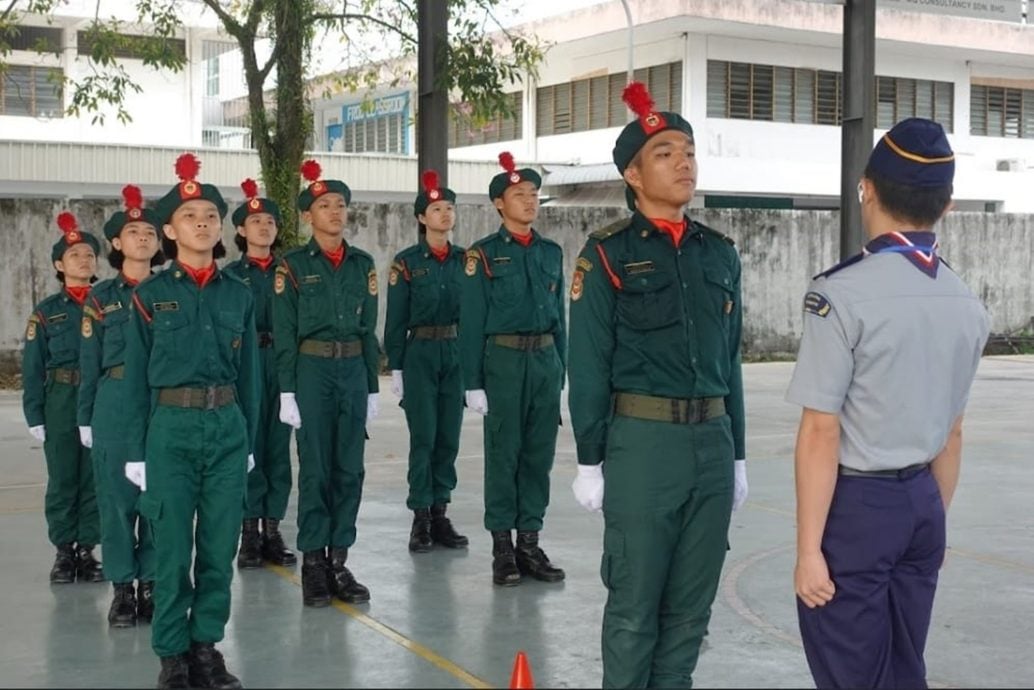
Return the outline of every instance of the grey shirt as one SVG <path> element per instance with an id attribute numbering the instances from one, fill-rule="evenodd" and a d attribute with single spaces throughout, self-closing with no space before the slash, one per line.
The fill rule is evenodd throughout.
<path id="1" fill-rule="evenodd" d="M 839 415 L 841 428 L 839 464 L 862 471 L 899 469 L 931 460 L 944 448 L 951 427 L 964 410 L 990 325 L 988 312 L 957 275 L 942 263 L 932 278 L 900 253 L 877 253 L 814 279 L 805 298 L 803 336 L 786 400 L 822 412 Z"/>

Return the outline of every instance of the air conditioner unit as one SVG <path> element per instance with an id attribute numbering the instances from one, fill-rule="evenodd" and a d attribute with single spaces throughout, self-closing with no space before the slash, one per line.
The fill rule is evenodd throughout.
<path id="1" fill-rule="evenodd" d="M 999 171 L 1016 172 L 1023 171 L 1026 166 L 1024 159 L 1012 158 L 1008 159 L 998 159 L 996 162 L 996 170 Z"/>

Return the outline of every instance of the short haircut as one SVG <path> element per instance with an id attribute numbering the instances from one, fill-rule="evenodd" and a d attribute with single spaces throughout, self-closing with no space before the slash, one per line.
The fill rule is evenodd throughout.
<path id="1" fill-rule="evenodd" d="M 119 250 L 112 248 L 108 255 L 108 261 L 110 266 L 116 270 L 121 271 L 125 258 L 124 253 Z M 150 264 L 152 267 L 164 264 L 166 260 L 163 251 L 159 250 L 152 258 Z"/>
<path id="2" fill-rule="evenodd" d="M 950 204 L 953 192 L 953 185 L 934 187 L 922 187 L 907 185 L 889 180 L 867 167 L 863 175 L 872 182 L 881 205 L 894 218 L 922 228 L 931 227 L 940 219 Z"/>

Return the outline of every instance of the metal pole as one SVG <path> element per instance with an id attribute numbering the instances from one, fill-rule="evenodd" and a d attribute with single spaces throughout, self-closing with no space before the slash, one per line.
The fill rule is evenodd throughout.
<path id="1" fill-rule="evenodd" d="M 845 259 L 860 251 L 865 242 L 856 190 L 873 145 L 873 133 L 875 126 L 875 33 L 876 2 L 872 0 L 845 0 L 843 14 L 843 88 L 841 182 L 840 259 Z"/>
<path id="2" fill-rule="evenodd" d="M 627 0 L 621 0 L 626 17 L 628 28 L 627 34 L 628 38 L 627 55 L 627 83 L 634 81 L 634 23 L 632 17 L 630 8 Z M 634 118 L 634 114 L 631 116 Z"/>
<path id="3" fill-rule="evenodd" d="M 426 169 L 434 169 L 439 173 L 441 186 L 448 186 L 448 96 L 446 90 L 439 85 L 439 73 L 441 65 L 437 57 L 443 54 L 448 40 L 448 3 L 437 0 L 418 0 L 418 92 L 416 140 L 418 156 L 418 172 L 415 189 L 420 189 L 420 174 Z"/>

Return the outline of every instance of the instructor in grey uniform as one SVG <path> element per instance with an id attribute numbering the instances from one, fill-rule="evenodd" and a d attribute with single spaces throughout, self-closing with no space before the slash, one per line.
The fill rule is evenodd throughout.
<path id="1" fill-rule="evenodd" d="M 810 669 L 818 688 L 926 688 L 926 671 L 923 657 L 939 570 L 945 556 L 945 515 L 957 483 L 961 456 L 963 412 L 989 330 L 987 310 L 939 255 L 933 227 L 951 207 L 955 158 L 940 124 L 915 117 L 897 124 L 876 144 L 859 186 L 862 220 L 869 242 L 860 254 L 817 276 L 805 296 L 803 337 L 787 400 L 803 406 L 795 457 L 798 531 L 795 579 L 800 629 Z"/>

